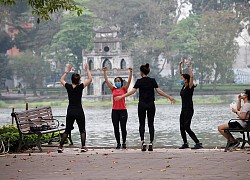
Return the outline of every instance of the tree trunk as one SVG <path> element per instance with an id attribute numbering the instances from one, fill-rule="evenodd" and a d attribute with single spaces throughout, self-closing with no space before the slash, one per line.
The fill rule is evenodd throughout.
<path id="1" fill-rule="evenodd" d="M 37 87 L 33 86 L 31 88 L 34 96 L 38 96 L 37 93 L 36 88 Z"/>
<path id="2" fill-rule="evenodd" d="M 203 82 L 203 72 L 201 72 L 201 77 L 200 90 L 202 90 Z"/>
<path id="3" fill-rule="evenodd" d="M 213 92 L 217 91 L 216 90 L 216 84 L 217 86 L 216 82 L 219 74 L 217 70 L 215 68 L 215 75 L 213 83 Z"/>

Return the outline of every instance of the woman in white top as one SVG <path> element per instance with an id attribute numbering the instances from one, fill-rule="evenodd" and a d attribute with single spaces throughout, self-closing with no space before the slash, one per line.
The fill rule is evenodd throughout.
<path id="1" fill-rule="evenodd" d="M 245 93 L 238 95 L 238 97 L 237 108 L 232 108 L 232 112 L 236 113 L 237 114 L 239 119 L 237 120 L 232 120 L 229 122 L 218 126 L 218 130 L 225 138 L 230 140 L 230 143 L 229 148 L 231 149 L 237 147 L 240 143 L 233 137 L 231 133 L 225 133 L 224 130 L 228 128 L 245 128 L 247 125 L 246 121 L 245 121 L 248 117 L 248 111 L 250 111 L 250 90 L 247 90 L 246 88 Z M 243 104 L 241 104 L 241 100 L 243 100 Z"/>

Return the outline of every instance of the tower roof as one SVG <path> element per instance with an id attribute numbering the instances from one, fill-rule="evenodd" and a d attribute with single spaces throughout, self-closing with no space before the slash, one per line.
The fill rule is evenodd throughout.
<path id="1" fill-rule="evenodd" d="M 109 26 L 105 27 L 100 27 L 94 28 L 95 32 L 98 33 L 102 33 L 115 32 L 119 32 L 120 28 L 117 26 Z"/>

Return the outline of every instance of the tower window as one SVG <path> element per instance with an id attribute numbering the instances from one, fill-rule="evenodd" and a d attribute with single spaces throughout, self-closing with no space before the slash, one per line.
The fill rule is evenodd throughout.
<path id="1" fill-rule="evenodd" d="M 90 58 L 88 58 L 88 60 L 89 70 L 93 70 L 94 68 L 94 64 L 92 59 Z"/>
<path id="2" fill-rule="evenodd" d="M 121 69 L 126 69 L 126 61 L 123 59 L 122 58 L 120 65 Z"/>
<path id="3" fill-rule="evenodd" d="M 108 70 L 111 70 L 112 69 L 112 65 L 109 59 L 107 58 L 106 58 L 103 63 L 103 67 L 107 67 Z"/>
<path id="4" fill-rule="evenodd" d="M 105 52 L 109 52 L 109 47 L 107 46 L 105 46 L 104 49 Z"/>
<path id="5" fill-rule="evenodd" d="M 90 83 L 87 87 L 87 95 L 94 95 L 94 90 L 93 83 Z"/>
<path id="6" fill-rule="evenodd" d="M 103 82 L 102 85 L 102 95 L 108 95 L 112 94 L 112 93 L 110 89 L 107 85 L 106 82 Z"/>

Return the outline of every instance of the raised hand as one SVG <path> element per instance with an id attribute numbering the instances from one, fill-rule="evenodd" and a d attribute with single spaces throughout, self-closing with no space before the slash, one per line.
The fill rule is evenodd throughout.
<path id="1" fill-rule="evenodd" d="M 180 65 L 184 63 L 184 59 L 183 57 L 179 63 Z"/>
<path id="2" fill-rule="evenodd" d="M 130 72 L 134 71 L 133 70 L 133 68 L 131 67 L 129 67 Z"/>
<path id="3" fill-rule="evenodd" d="M 107 67 L 103 67 L 103 71 L 106 71 L 107 69 Z"/>
<path id="4" fill-rule="evenodd" d="M 89 66 L 87 62 L 85 65 L 85 69 L 86 71 L 89 70 Z"/>
<path id="5" fill-rule="evenodd" d="M 69 73 L 71 71 L 72 67 L 72 66 L 73 65 L 69 64 L 68 63 L 66 72 Z"/>
<path id="6" fill-rule="evenodd" d="M 189 57 L 186 61 L 186 65 L 189 66 L 190 66 L 191 60 Z"/>

